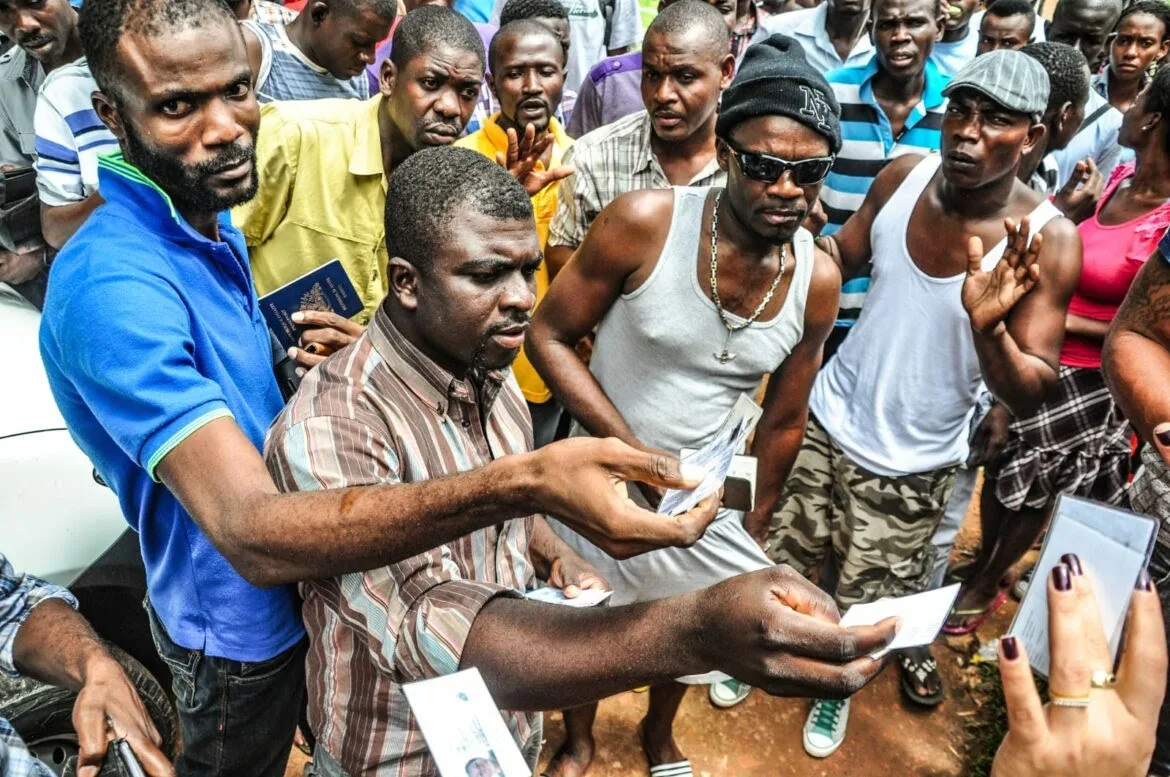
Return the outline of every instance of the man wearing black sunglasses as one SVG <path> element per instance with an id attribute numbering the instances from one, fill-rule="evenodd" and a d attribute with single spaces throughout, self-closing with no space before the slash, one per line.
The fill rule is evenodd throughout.
<path id="1" fill-rule="evenodd" d="M 1021 160 L 1041 139 L 1050 83 L 1041 63 L 1021 52 L 1003 49 L 978 57 L 958 72 L 943 94 L 950 98 L 942 128 L 942 154 L 904 156 L 890 163 L 877 177 L 861 207 L 839 232 L 818 242 L 839 264 L 846 279 L 872 265 L 873 281 L 862 315 L 834 358 L 816 378 L 809 406 L 812 417 L 773 527 L 774 561 L 789 563 L 806 575 L 819 572 L 831 551 L 839 572 L 834 594 L 839 607 L 926 590 L 932 569 L 931 541 L 952 491 L 957 466 L 967 455 L 967 428 L 981 382 L 1017 416 L 1029 414 L 1055 384 L 1067 305 L 1079 276 L 1081 247 L 1076 229 L 1049 201 L 1016 178 Z M 940 676 L 927 648 L 901 652 L 902 689 L 918 705 L 936 705 L 944 699 Z M 810 754 L 829 755 L 843 740 L 849 704 L 826 699 L 813 705 L 825 733 L 806 730 L 805 745 Z"/>
<path id="2" fill-rule="evenodd" d="M 615 603 L 646 601 L 698 589 L 731 576 L 771 565 L 759 546 L 803 436 L 809 391 L 820 364 L 821 349 L 835 318 L 840 286 L 840 271 L 801 225 L 841 144 L 838 107 L 825 78 L 807 62 L 798 42 L 777 34 L 749 48 L 736 79 L 725 92 L 716 127 L 718 164 L 727 174 L 727 187 L 688 187 L 624 194 L 603 210 L 537 310 L 527 343 L 529 357 L 577 423 L 574 433 L 617 437 L 644 450 L 696 448 L 708 441 L 741 394 L 754 394 L 765 376 L 771 376 L 752 450 L 759 463 L 755 506 L 747 515 L 725 508 L 696 546 L 679 552 L 654 553 L 635 563 L 617 562 L 573 532 L 564 529 L 561 536 L 600 569 L 613 586 Z M 653 687 L 642 737 L 653 774 L 690 775 L 690 767 L 673 740 L 672 723 L 686 686 L 672 681 Z M 557 777 L 581 774 L 593 751 L 591 708 L 566 712 L 567 743 L 561 754 L 576 759 L 572 769 L 559 759 Z M 712 702 L 729 707 L 746 697 L 751 688 L 723 675 L 685 678 L 688 682 L 711 682 Z M 596 328 L 596 344 L 588 367 L 576 354 L 574 344 Z M 656 502 L 660 492 L 635 494 Z"/>

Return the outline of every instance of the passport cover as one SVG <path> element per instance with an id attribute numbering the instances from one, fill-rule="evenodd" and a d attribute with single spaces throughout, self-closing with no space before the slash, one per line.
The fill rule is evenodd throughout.
<path id="1" fill-rule="evenodd" d="M 344 318 L 350 318 L 362 310 L 364 306 L 352 282 L 348 277 L 339 258 L 335 258 L 324 265 L 309 272 L 259 299 L 261 309 L 269 328 L 284 350 L 297 345 L 301 327 L 292 321 L 291 314 L 304 310 L 330 311 Z"/>

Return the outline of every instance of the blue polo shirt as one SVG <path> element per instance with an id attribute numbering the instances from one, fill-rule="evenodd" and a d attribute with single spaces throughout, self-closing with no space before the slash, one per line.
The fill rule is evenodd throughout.
<path id="1" fill-rule="evenodd" d="M 117 152 L 99 158 L 99 187 L 105 201 L 67 243 L 52 265 L 40 332 L 41 351 L 53 395 L 74 439 L 117 495 L 126 520 L 139 535 L 151 602 L 174 643 L 213 656 L 247 662 L 266 660 L 293 646 L 304 635 L 293 587 L 260 589 L 245 581 L 215 547 L 170 491 L 157 480 L 156 467 L 169 452 L 212 419 L 231 417 L 259 452 L 267 428 L 283 406 L 273 374 L 269 335 L 256 300 L 243 236 L 221 214 L 219 243 L 199 234 L 180 216 L 165 193 Z"/>
<path id="2" fill-rule="evenodd" d="M 876 55 L 866 65 L 839 69 L 828 74 L 827 79 L 841 106 L 842 147 L 822 187 L 821 200 L 828 220 L 821 234 L 832 235 L 859 209 L 878 173 L 892 160 L 900 155 L 938 153 L 941 143 L 941 128 L 946 108 L 946 99 L 941 92 L 952 79 L 941 72 L 933 61 L 928 60 L 925 66 L 924 88 L 919 103 L 911 110 L 900 133 L 895 137 L 890 122 L 873 93 L 873 80 L 879 69 Z M 867 271 L 860 276 L 846 280 L 842 290 L 837 326 L 849 327 L 857 320 L 871 280 Z"/>

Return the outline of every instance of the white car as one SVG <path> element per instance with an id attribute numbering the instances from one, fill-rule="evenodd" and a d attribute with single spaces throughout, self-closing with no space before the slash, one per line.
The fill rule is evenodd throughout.
<path id="1" fill-rule="evenodd" d="M 128 529 L 114 494 L 100 481 L 90 461 L 73 442 L 51 394 L 38 348 L 39 312 L 6 286 L 0 283 L 0 344 L 5 376 L 0 382 L 0 511 L 5 529 L 0 534 L 0 549 L 18 572 L 26 572 L 69 588 L 78 598 L 82 611 L 127 669 L 173 756 L 177 735 L 177 720 L 169 695 L 170 674 L 155 653 L 144 608 L 145 580 L 136 534 Z M 61 775 L 65 760 L 78 750 L 71 720 L 73 694 L 26 679 L 14 681 L 0 675 L 0 716 L 9 719 L 33 752 L 56 774 Z M 102 326 L 97 312 L 92 325 Z"/>

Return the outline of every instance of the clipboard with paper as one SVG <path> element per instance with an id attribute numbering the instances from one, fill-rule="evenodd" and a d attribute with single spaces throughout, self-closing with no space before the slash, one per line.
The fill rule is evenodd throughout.
<path id="1" fill-rule="evenodd" d="M 1157 534 L 1157 524 L 1154 519 L 1122 509 L 1068 495 L 1061 495 L 1057 499 L 1046 538 L 1042 547 L 1033 580 L 1014 618 L 1008 633 L 1023 641 L 1033 670 L 1047 679 L 1049 672 L 1047 575 L 1066 553 L 1076 554 L 1092 583 L 1115 664 L 1117 658 L 1129 605 L 1138 576 L 1149 560 Z"/>

